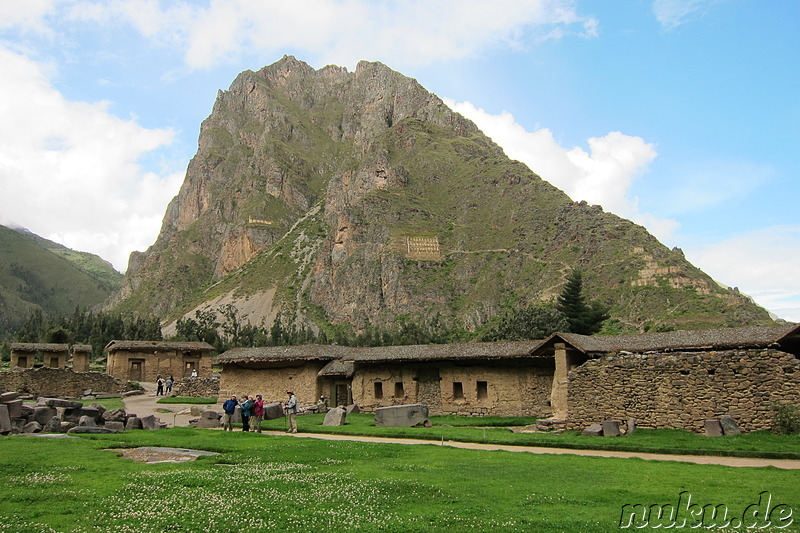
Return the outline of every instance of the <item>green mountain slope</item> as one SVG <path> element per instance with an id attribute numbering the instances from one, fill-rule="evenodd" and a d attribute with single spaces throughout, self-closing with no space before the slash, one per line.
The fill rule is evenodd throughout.
<path id="1" fill-rule="evenodd" d="M 122 275 L 101 259 L 88 253 L 74 251 L 30 233 L 17 231 L 0 225 L 0 336 L 17 329 L 27 318 L 32 310 L 41 309 L 46 315 L 53 316 L 71 313 L 76 306 L 91 307 L 102 303 L 119 288 Z"/>
<path id="2" fill-rule="evenodd" d="M 123 287 L 116 300 L 116 309 L 152 313 L 176 318 L 197 308 L 235 306 L 254 323 L 269 322 L 282 310 L 297 324 L 315 328 L 351 323 L 357 330 L 373 325 L 386 326 L 405 314 L 419 320 L 440 320 L 472 331 L 506 307 L 551 299 L 558 294 L 571 268 L 581 268 L 587 293 L 609 306 L 613 317 L 635 328 L 650 326 L 697 328 L 770 322 L 767 312 L 732 290 L 724 289 L 687 261 L 679 250 L 668 250 L 643 228 L 594 206 L 577 203 L 520 163 L 511 160 L 471 122 L 452 111 L 418 84 L 380 64 L 362 62 L 353 74 L 335 66 L 316 70 L 290 56 L 257 72 L 244 72 L 217 99 L 212 113 L 201 127 L 198 152 L 191 161 L 181 191 L 168 207 L 158 241 L 147 252 L 133 254 Z"/>

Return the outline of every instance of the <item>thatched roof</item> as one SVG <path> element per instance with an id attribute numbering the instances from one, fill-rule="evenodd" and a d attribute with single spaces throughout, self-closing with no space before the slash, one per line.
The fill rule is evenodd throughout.
<path id="1" fill-rule="evenodd" d="M 78 352 L 79 353 L 83 352 L 81 353 L 91 352 L 93 351 L 92 345 L 78 344 L 72 346 L 71 351 L 74 353 Z"/>
<path id="2" fill-rule="evenodd" d="M 113 340 L 108 343 L 104 349 L 107 352 L 118 351 L 122 350 L 127 351 L 138 351 L 142 352 L 153 351 L 189 351 L 210 352 L 216 349 L 209 344 L 204 342 L 177 342 L 155 341 L 140 341 L 118 340 Z"/>
<path id="3" fill-rule="evenodd" d="M 631 335 L 607 336 L 588 336 L 569 333 L 556 333 L 542 343 L 537 351 L 542 352 L 549 350 L 549 345 L 553 342 L 566 342 L 579 351 L 591 355 L 597 355 L 624 352 L 638 353 L 683 351 L 692 350 L 722 350 L 726 349 L 779 347 L 779 342 L 796 326 L 760 326 L 756 327 L 730 328 L 708 330 L 680 331 Z"/>
<path id="4" fill-rule="evenodd" d="M 309 345 L 244 348 L 233 348 L 213 358 L 213 363 L 230 364 L 257 362 L 281 362 L 311 360 L 331 361 L 337 359 L 347 359 L 359 348 L 355 348 L 333 345 L 307 344 Z"/>
<path id="5" fill-rule="evenodd" d="M 333 360 L 326 365 L 319 371 L 318 376 L 323 377 L 339 377 L 350 378 L 354 375 L 355 365 L 352 361 Z"/>
<path id="6" fill-rule="evenodd" d="M 68 352 L 70 347 L 66 344 L 40 343 L 10 343 L 10 350 L 16 352 Z"/>
<path id="7" fill-rule="evenodd" d="M 356 363 L 370 362 L 399 362 L 473 359 L 482 360 L 492 360 L 522 358 L 528 358 L 531 353 L 542 341 L 520 341 L 516 342 L 482 342 L 455 344 L 442 344 L 395 346 L 363 348 L 352 358 Z"/>

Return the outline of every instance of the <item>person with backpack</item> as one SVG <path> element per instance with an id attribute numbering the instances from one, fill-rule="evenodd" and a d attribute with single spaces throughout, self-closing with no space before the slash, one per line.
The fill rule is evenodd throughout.
<path id="1" fill-rule="evenodd" d="M 240 406 L 241 410 L 242 424 L 242 431 L 246 432 L 250 431 L 250 425 L 249 423 L 254 403 L 246 394 L 243 397 L 244 400 Z"/>
<path id="2" fill-rule="evenodd" d="M 172 391 L 173 384 L 175 379 L 171 376 L 166 379 L 165 384 L 165 390 L 166 394 L 170 394 Z"/>
<path id="3" fill-rule="evenodd" d="M 253 405 L 252 414 L 254 418 L 253 423 L 253 427 L 255 432 L 261 433 L 262 431 L 261 426 L 264 414 L 265 412 L 263 399 L 261 394 L 256 395 L 256 399 Z"/>

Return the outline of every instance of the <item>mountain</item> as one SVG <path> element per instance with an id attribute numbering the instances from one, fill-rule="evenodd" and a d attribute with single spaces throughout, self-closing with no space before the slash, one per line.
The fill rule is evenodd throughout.
<path id="1" fill-rule="evenodd" d="M 84 252 L 75 251 L 24 230 L 16 230 L 0 225 L 0 337 L 19 328 L 33 310 L 40 309 L 45 315 L 56 316 L 72 313 L 76 306 L 91 307 L 102 303 L 119 290 L 123 276 L 108 263 L 95 255 Z"/>
<path id="2" fill-rule="evenodd" d="M 289 56 L 261 70 L 241 72 L 227 91 L 220 91 L 210 116 L 202 123 L 197 154 L 191 159 L 181 191 L 168 206 L 157 241 L 144 253 L 132 253 L 124 284 L 114 303 L 116 309 L 153 313 L 173 320 L 196 309 L 231 305 L 252 322 L 271 321 L 281 309 L 296 323 L 318 328 L 351 323 L 358 331 L 370 325 L 386 326 L 402 316 L 441 321 L 472 331 L 506 307 L 551 299 L 559 293 L 571 268 L 582 269 L 586 293 L 610 306 L 612 316 L 635 329 L 652 324 L 682 329 L 771 322 L 766 311 L 733 290 L 724 288 L 687 261 L 679 250 L 666 248 L 640 226 L 583 202 L 575 202 L 521 163 L 512 160 L 471 122 L 454 112 L 416 82 L 379 63 L 360 62 L 354 73 L 332 65 L 318 70 Z"/>

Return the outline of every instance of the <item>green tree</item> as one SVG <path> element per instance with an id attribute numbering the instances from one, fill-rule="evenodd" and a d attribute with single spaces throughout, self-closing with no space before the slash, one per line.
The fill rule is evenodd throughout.
<path id="1" fill-rule="evenodd" d="M 494 320 L 492 325 L 481 335 L 480 340 L 488 342 L 544 339 L 555 332 L 569 330 L 570 326 L 565 316 L 552 304 L 532 304 L 525 307 L 508 309 L 503 312 Z"/>
<path id="2" fill-rule="evenodd" d="M 570 332 L 586 335 L 591 335 L 598 332 L 602 326 L 602 322 L 610 316 L 606 307 L 596 301 L 587 301 L 583 294 L 583 283 L 581 270 L 574 269 L 571 273 L 557 301 L 556 307 L 567 319 Z"/>

